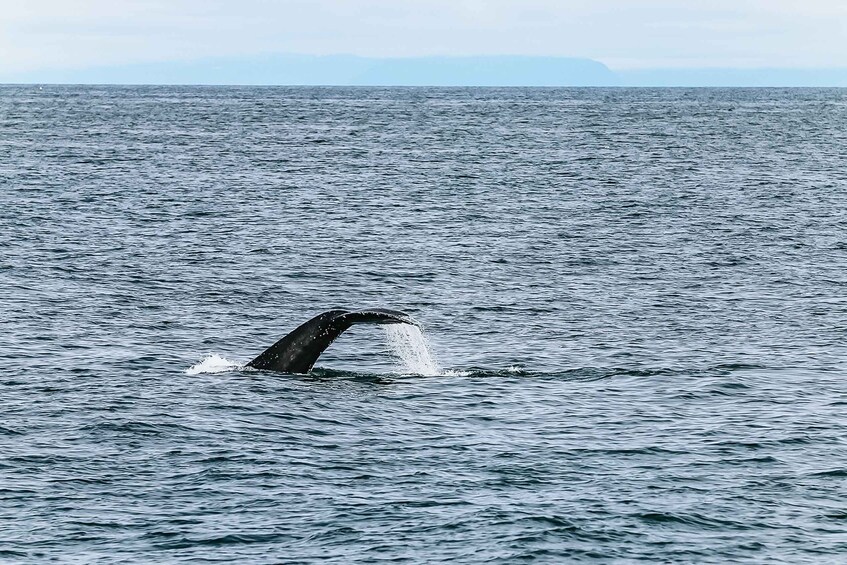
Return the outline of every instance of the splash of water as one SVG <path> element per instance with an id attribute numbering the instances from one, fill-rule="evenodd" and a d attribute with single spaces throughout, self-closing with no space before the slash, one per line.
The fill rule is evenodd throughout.
<path id="1" fill-rule="evenodd" d="M 415 374 L 431 376 L 441 374 L 441 369 L 434 357 L 425 336 L 419 327 L 408 324 L 392 324 L 383 326 L 386 333 L 389 347 L 402 364 L 401 372 L 408 374 Z"/>
<path id="2" fill-rule="evenodd" d="M 185 373 L 189 375 L 193 375 L 211 373 L 217 373 L 235 370 L 242 368 L 242 364 L 236 363 L 216 354 L 210 354 L 197 363 L 186 369 Z"/>

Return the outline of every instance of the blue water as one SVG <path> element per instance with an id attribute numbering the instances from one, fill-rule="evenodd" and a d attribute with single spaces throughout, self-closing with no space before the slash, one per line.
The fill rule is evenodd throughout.
<path id="1" fill-rule="evenodd" d="M 586 562 L 839 563 L 847 556 L 847 89 L 438 89 L 5 86 L 0 94 L 0 560 L 11 562 L 153 563 L 230 561 L 257 563 Z M 379 326 L 356 326 L 326 351 L 313 374 L 296 376 L 242 370 L 240 366 L 307 318 L 337 306 L 402 308 L 422 323 L 443 372 L 436 376 L 405 375 Z M 188 370 L 210 356 L 218 372 Z"/>

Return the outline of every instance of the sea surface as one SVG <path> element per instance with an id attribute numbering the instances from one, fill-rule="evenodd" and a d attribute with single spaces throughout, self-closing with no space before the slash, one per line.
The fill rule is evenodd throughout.
<path id="1" fill-rule="evenodd" d="M 9 563 L 573 563 L 844 563 L 847 559 L 847 89 L 511 89 L 29 86 L 0 86 L 0 559 Z M 311 375 L 288 375 L 244 369 L 243 364 L 305 320 L 326 309 L 376 307 L 403 309 L 420 322 L 439 370 L 416 374 L 381 326 L 354 326 L 326 351 Z"/>

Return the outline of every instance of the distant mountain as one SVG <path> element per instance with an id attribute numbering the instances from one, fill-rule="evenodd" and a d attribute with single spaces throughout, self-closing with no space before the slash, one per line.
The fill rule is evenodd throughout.
<path id="1" fill-rule="evenodd" d="M 238 58 L 224 58 L 182 62 L 164 62 L 67 70 L 51 70 L 14 74 L 0 74 L 0 83 L 131 84 L 284 85 L 417 86 L 645 86 L 649 87 L 792 86 L 847 86 L 847 69 L 713 68 L 646 69 L 613 71 L 598 61 L 582 58 L 518 56 L 421 57 L 411 58 L 371 58 L 346 55 L 323 56 L 279 54 Z"/>
<path id="2" fill-rule="evenodd" d="M 15 75 L 0 76 L 0 81 L 8 83 L 140 84 L 291 85 L 448 86 L 608 86 L 618 84 L 618 77 L 603 64 L 590 59 L 555 57 L 501 56 L 395 58 L 380 59 L 351 56 L 268 55 L 259 57 L 218 59 L 187 62 L 166 62 L 72 70 L 41 71 Z"/>

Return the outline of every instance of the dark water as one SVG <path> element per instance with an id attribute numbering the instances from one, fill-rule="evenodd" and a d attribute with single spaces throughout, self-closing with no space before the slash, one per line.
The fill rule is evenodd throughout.
<path id="1" fill-rule="evenodd" d="M 556 562 L 586 561 L 835 563 L 847 560 L 847 90 L 662 90 L 0 87 L 0 560 L 92 562 Z M 242 364 L 305 319 L 330 306 L 378 306 L 405 309 L 423 323 L 446 374 L 428 377 L 401 375 L 378 327 L 355 327 L 327 351 L 310 377 L 240 371 L 185 374 L 208 353 Z"/>

